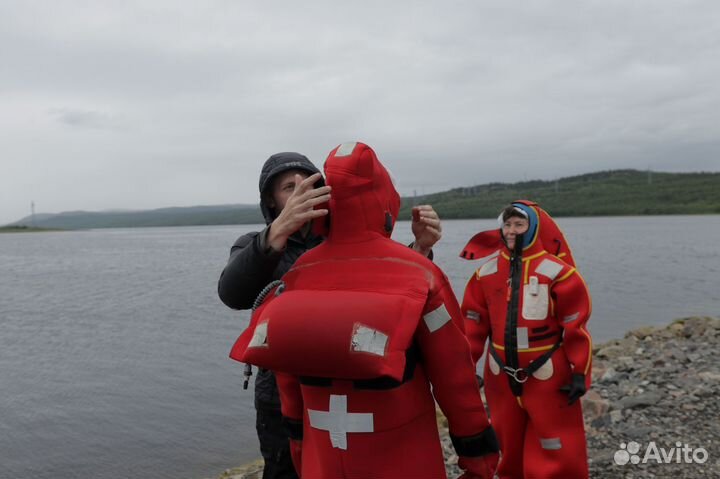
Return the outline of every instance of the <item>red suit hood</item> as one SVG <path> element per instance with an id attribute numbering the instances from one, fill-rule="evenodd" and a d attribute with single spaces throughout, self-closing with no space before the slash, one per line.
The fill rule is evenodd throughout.
<path id="1" fill-rule="evenodd" d="M 358 242 L 379 236 L 390 237 L 400 209 L 400 197 L 394 186 L 391 176 L 378 159 L 374 151 L 368 145 L 359 142 L 343 143 L 331 151 L 324 165 L 326 183 L 332 187 L 330 204 L 319 208 L 328 207 L 330 212 L 328 216 L 315 222 L 315 232 L 325 236 L 332 242 Z"/>
<path id="2" fill-rule="evenodd" d="M 529 244 L 523 251 L 523 256 L 527 257 L 544 250 L 562 259 L 571 266 L 575 266 L 575 262 L 569 245 L 563 233 L 549 214 L 536 203 L 528 200 L 517 200 L 512 203 L 519 204 L 533 211 L 537 218 L 537 227 L 534 232 L 534 237 L 530 239 Z M 477 233 L 462 250 L 460 257 L 469 260 L 480 260 L 492 255 L 499 250 L 511 254 L 503 241 L 500 228 Z"/>

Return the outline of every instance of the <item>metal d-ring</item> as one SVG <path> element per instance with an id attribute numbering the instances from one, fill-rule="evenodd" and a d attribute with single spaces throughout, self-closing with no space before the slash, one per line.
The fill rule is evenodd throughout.
<path id="1" fill-rule="evenodd" d="M 527 371 L 523 368 L 519 368 L 515 369 L 505 366 L 504 368 L 505 372 L 511 376 L 517 382 L 521 384 L 525 383 L 529 379 L 529 375 Z"/>

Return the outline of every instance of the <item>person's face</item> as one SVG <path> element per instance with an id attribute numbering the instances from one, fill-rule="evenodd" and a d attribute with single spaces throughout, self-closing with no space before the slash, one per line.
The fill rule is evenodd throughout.
<path id="1" fill-rule="evenodd" d="M 309 174 L 302 170 L 292 169 L 281 173 L 273 179 L 273 183 L 271 189 L 271 200 L 269 206 L 275 209 L 276 214 L 279 214 L 284 208 L 288 199 L 292 194 L 295 188 L 296 175 L 300 175 L 302 177 L 301 181 L 308 178 Z"/>
<path id="2" fill-rule="evenodd" d="M 513 250 L 515 246 L 516 236 L 527 232 L 529 227 L 529 223 L 527 219 L 518 217 L 512 216 L 503 223 L 502 229 L 502 233 L 509 249 Z"/>

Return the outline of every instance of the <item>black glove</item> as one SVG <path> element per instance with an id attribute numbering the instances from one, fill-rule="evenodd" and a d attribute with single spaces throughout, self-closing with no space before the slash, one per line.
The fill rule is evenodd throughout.
<path id="1" fill-rule="evenodd" d="M 582 396 L 586 393 L 585 378 L 585 374 L 572 374 L 571 383 L 560 388 L 560 391 L 564 392 L 568 394 L 568 405 L 571 405 L 575 402 Z"/>

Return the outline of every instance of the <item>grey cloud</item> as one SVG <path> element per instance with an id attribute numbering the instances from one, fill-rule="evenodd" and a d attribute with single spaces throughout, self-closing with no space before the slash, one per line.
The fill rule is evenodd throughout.
<path id="1" fill-rule="evenodd" d="M 502 1 L 313 3 L 273 2 L 217 2 L 106 2 L 6 3 L 0 16 L 0 52 L 4 67 L 0 82 L 0 136 L 4 149 L 0 174 L 25 187 L 3 192 L 24 205 L 30 190 L 39 204 L 54 204 L 53 209 L 148 207 L 196 203 L 256 201 L 254 183 L 263 160 L 276 151 L 303 151 L 319 165 L 334 146 L 346 140 L 363 140 L 373 146 L 393 170 L 404 193 L 494 181 L 554 177 L 620 167 L 692 170 L 708 169 L 720 152 L 720 69 L 716 60 L 720 51 L 720 4 L 712 1 L 542 1 L 520 4 Z M 0 223 L 19 215 L 0 209 Z M 58 168 L 51 185 L 42 172 Z"/>
<path id="2" fill-rule="evenodd" d="M 98 129 L 120 129 L 123 125 L 120 119 L 104 112 L 88 110 L 81 110 L 69 108 L 57 108 L 49 110 L 49 114 L 59 122 L 70 126 L 75 127 Z"/>

